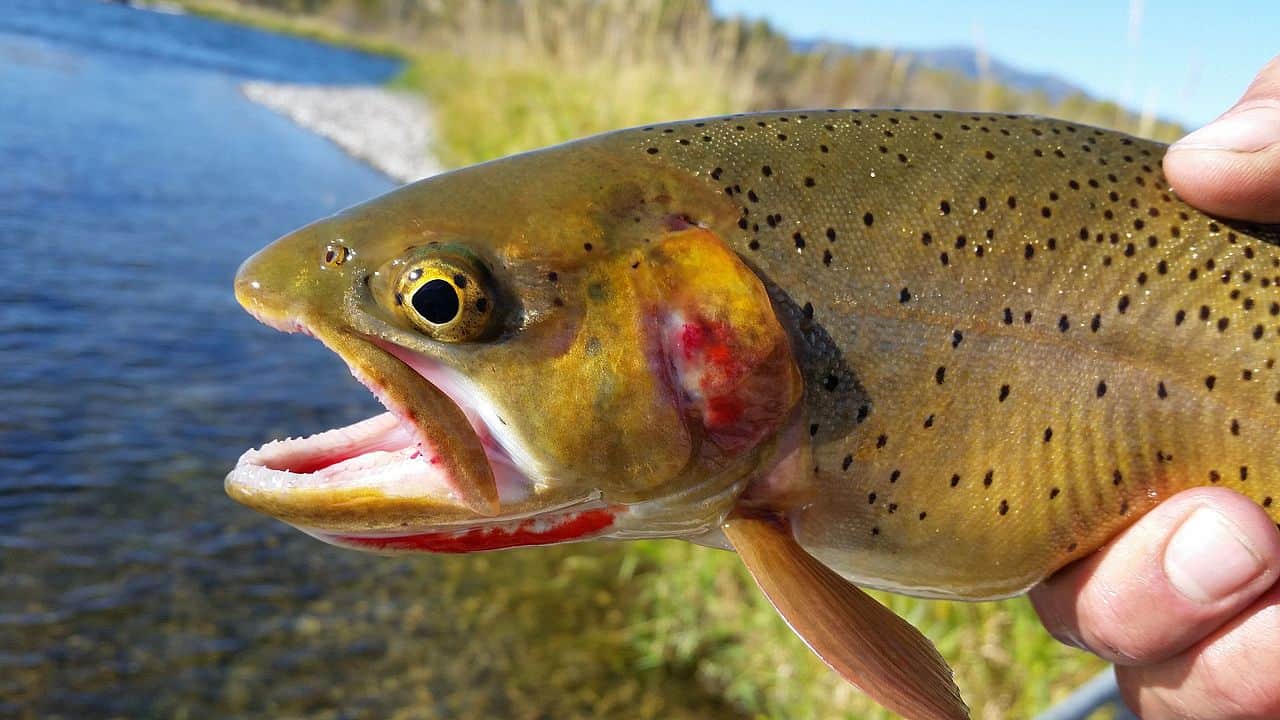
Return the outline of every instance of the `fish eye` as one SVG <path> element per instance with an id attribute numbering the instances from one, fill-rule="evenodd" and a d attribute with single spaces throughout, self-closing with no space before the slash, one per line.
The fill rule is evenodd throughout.
<path id="1" fill-rule="evenodd" d="M 493 308 L 490 278 L 481 265 L 465 255 L 441 254 L 422 257 L 406 264 L 398 280 L 394 299 L 397 308 L 413 326 L 435 340 L 445 342 L 469 342 L 481 339 L 492 328 Z"/>
<path id="2" fill-rule="evenodd" d="M 452 321 L 458 316 L 460 308 L 460 301 L 457 289 L 447 281 L 439 278 L 429 281 L 418 288 L 414 293 L 411 300 L 413 308 L 428 322 L 435 325 L 443 325 Z"/>

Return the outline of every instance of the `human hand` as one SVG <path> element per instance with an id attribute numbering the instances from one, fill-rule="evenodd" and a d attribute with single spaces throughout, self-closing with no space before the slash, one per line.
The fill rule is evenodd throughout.
<path id="1" fill-rule="evenodd" d="M 1207 126 L 1190 134 L 1171 147 L 1164 160 L 1164 170 L 1174 189 L 1181 198 L 1205 212 L 1226 217 L 1263 222 L 1280 222 L 1280 55 L 1264 67 L 1235 106 Z"/>
<path id="2" fill-rule="evenodd" d="M 1127 705 L 1145 719 L 1280 718 L 1280 604 L 1280 534 L 1267 514 L 1251 500 L 1221 488 L 1200 488 L 1180 493 L 1153 510 L 1101 551 L 1069 567 L 1033 589 L 1030 596 L 1044 624 L 1056 638 L 1117 663 L 1117 681 Z M 1188 202 L 1215 215 L 1264 222 L 1280 222 L 1280 56 L 1265 67 L 1236 106 L 1214 122 L 1172 146 L 1163 167 L 1175 191 Z"/>
<path id="3" fill-rule="evenodd" d="M 1199 488 L 1178 494 L 1154 509 L 1102 550 L 1056 574 L 1032 590 L 1031 598 L 1044 624 L 1057 639 L 1115 662 L 1117 678 L 1126 703 L 1145 719 L 1274 718 L 1280 716 L 1280 676 L 1269 669 L 1280 667 L 1280 587 L 1272 587 L 1280 574 L 1280 536 L 1270 518 L 1252 500 L 1222 488 Z"/>

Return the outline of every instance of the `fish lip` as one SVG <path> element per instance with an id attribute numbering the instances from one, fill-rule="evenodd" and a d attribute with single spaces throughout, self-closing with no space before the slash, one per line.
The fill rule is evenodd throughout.
<path id="1" fill-rule="evenodd" d="M 388 554 L 407 552 L 468 553 L 589 540 L 610 534 L 629 512 L 627 507 L 604 503 L 597 495 L 563 505 L 495 518 L 484 518 L 474 522 L 447 524 L 415 529 L 399 528 L 393 530 L 350 532 L 319 531 L 298 525 L 300 530 L 326 543 L 345 548 Z"/>
<path id="2" fill-rule="evenodd" d="M 390 352 L 385 341 L 360 334 L 313 328 L 301 319 L 265 313 L 251 313 L 267 325 L 288 332 L 297 332 L 319 339 L 343 359 L 354 376 L 384 405 L 388 412 L 351 424 L 305 437 L 276 440 L 244 452 L 225 480 L 225 489 L 233 499 L 296 526 L 313 535 L 332 533 L 424 532 L 444 528 L 472 527 L 523 519 L 539 513 L 529 504 L 537 483 L 503 448 L 478 412 L 472 412 L 420 371 L 420 367 Z M 387 362 L 401 366 L 445 395 L 466 418 L 494 478 L 497 491 L 495 513 L 479 513 L 450 487 L 448 472 L 426 446 L 440 431 L 413 421 L 401 405 L 362 365 L 340 349 L 352 341 L 360 343 L 361 352 L 377 352 Z M 589 496 L 548 498 L 554 510 L 593 499 Z M 401 488 L 395 482 L 377 483 L 376 474 L 402 474 Z M 360 476 L 361 460 L 367 461 L 369 480 Z M 417 487 L 418 495 L 399 492 L 405 485 Z M 333 341 L 331 336 L 343 332 L 343 343 Z"/>

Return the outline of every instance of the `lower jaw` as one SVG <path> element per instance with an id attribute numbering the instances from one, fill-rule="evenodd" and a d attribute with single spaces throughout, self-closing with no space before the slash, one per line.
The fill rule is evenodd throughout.
<path id="1" fill-rule="evenodd" d="M 473 527 L 400 534 L 348 534 L 308 531 L 325 542 L 342 547 L 381 553 L 431 552 L 436 553 L 467 553 L 583 541 L 609 534 L 626 509 L 619 506 L 601 506 L 587 509 L 578 509 L 506 521 L 492 522 Z"/>
<path id="2" fill-rule="evenodd" d="M 502 511 L 498 517 L 483 517 L 460 501 L 450 486 L 445 467 L 416 444 L 415 430 L 389 411 L 359 422 L 303 438 L 274 441 L 244 454 L 226 480 L 226 490 L 234 500 L 321 537 L 426 533 L 438 530 L 447 533 L 491 523 L 499 525 L 530 517 L 546 509 L 561 510 L 580 509 L 591 497 L 537 488 L 499 449 L 486 448 L 486 460 L 494 475 Z"/>

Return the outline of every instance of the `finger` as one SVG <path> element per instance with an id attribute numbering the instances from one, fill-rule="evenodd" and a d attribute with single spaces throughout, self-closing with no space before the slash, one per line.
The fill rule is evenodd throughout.
<path id="1" fill-rule="evenodd" d="M 1175 191 L 1187 202 L 1211 214 L 1261 222 L 1280 222 L 1280 55 L 1265 66 L 1236 105 L 1219 118 L 1171 146 L 1164 160 L 1164 170 Z"/>
<path id="2" fill-rule="evenodd" d="M 1181 493 L 1156 507 L 1098 553 L 1068 567 L 1032 590 L 1031 598 L 1046 627 L 1057 639 L 1089 650 L 1118 664 L 1141 664 L 1159 661 L 1177 654 L 1225 623 L 1270 587 L 1280 575 L 1280 533 L 1263 510 L 1247 498 L 1222 488 L 1199 488 Z"/>
<path id="3" fill-rule="evenodd" d="M 1280 590 L 1274 587 L 1236 618 L 1188 651 L 1155 665 L 1117 668 L 1117 679 L 1126 703 L 1141 717 L 1147 720 L 1211 718 L 1217 720 L 1273 719 L 1280 716 L 1280 686 L 1273 669 L 1280 666 Z"/>

